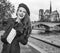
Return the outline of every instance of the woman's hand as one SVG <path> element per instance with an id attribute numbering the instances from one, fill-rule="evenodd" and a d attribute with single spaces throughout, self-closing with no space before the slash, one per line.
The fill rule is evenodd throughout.
<path id="1" fill-rule="evenodd" d="M 3 36 L 5 32 L 6 31 L 2 30 L 0 32 L 0 36 Z"/>
<path id="2" fill-rule="evenodd" d="M 0 40 L 2 36 L 3 36 L 5 32 L 6 31 L 2 30 L 0 32 Z"/>

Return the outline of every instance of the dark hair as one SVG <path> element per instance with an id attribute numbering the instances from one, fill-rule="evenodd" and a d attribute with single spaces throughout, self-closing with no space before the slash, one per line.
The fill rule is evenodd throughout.
<path id="1" fill-rule="evenodd" d="M 21 22 L 24 24 L 22 25 L 25 25 L 30 22 L 30 16 L 28 16 L 27 12 L 25 16 L 22 20 L 21 18 Z"/>
<path id="2" fill-rule="evenodd" d="M 27 5 L 23 3 L 19 4 L 17 11 L 18 11 L 20 7 L 21 7 L 25 8 L 29 16 L 30 16 L 30 11 Z M 16 13 L 16 15 L 17 15 L 17 14 Z"/>

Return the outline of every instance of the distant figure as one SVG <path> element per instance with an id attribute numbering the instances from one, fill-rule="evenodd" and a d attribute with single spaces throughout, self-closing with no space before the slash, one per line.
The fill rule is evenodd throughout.
<path id="1" fill-rule="evenodd" d="M 4 23 L 6 22 L 7 25 L 5 29 L 5 33 L 1 38 L 2 43 L 3 41 L 3 48 L 1 53 L 20 53 L 20 47 L 19 42 L 24 45 L 26 45 L 28 41 L 28 39 L 31 33 L 31 29 L 30 16 L 30 12 L 28 7 L 26 7 L 28 6 L 22 3 L 20 4 L 19 4 L 16 15 L 17 15 L 16 19 L 13 19 L 11 18 L 6 21 Z M 8 42 L 7 38 L 9 31 L 10 33 L 10 31 L 12 27 L 15 31 L 16 29 L 16 35 L 11 44 Z M 14 33 L 14 32 L 13 31 L 13 33 Z"/>

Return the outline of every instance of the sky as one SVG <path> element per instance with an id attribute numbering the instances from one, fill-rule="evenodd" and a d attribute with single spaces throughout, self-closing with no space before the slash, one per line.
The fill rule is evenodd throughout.
<path id="1" fill-rule="evenodd" d="M 16 10 L 18 6 L 20 3 L 24 3 L 29 7 L 30 11 L 30 17 L 31 21 L 35 21 L 39 20 L 39 9 L 44 9 L 45 10 L 50 8 L 50 1 L 51 1 L 52 8 L 53 12 L 54 10 L 58 10 L 59 13 L 60 11 L 60 0 L 8 0 L 9 1 L 15 6 L 15 12 L 16 12 Z M 14 12 L 14 17 L 16 17 L 16 14 L 15 16 L 16 13 L 15 14 Z"/>

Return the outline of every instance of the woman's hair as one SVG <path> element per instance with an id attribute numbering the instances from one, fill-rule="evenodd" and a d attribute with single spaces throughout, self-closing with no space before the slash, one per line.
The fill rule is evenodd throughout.
<path id="1" fill-rule="evenodd" d="M 25 16 L 21 21 L 23 25 L 24 31 L 23 29 L 23 34 L 26 35 L 27 39 L 30 35 L 28 34 L 31 34 L 32 29 L 31 26 L 30 17 L 27 13 Z"/>
<path id="2" fill-rule="evenodd" d="M 22 21 L 23 25 L 27 25 L 27 27 L 30 23 L 30 17 L 27 12 L 25 16 L 22 20 L 21 18 L 21 23 Z"/>

